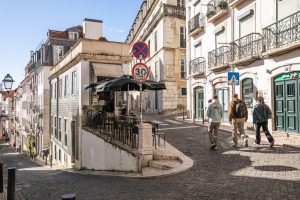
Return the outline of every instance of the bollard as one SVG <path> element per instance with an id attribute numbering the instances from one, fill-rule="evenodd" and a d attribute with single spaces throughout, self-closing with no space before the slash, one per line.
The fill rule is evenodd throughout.
<path id="1" fill-rule="evenodd" d="M 45 166 L 47 166 L 47 157 L 49 156 L 46 156 L 45 162 Z"/>
<path id="2" fill-rule="evenodd" d="M 184 120 L 184 109 L 183 107 L 183 113 L 182 111 L 183 118 L 183 122 Z"/>
<path id="3" fill-rule="evenodd" d="M 0 193 L 3 193 L 3 162 L 0 162 Z"/>
<path id="4" fill-rule="evenodd" d="M 7 190 L 7 200 L 15 200 L 15 180 L 16 176 L 15 178 L 16 168 L 14 167 L 12 168 L 8 168 L 8 175 Z"/>
<path id="5" fill-rule="evenodd" d="M 52 167 L 52 155 L 50 155 L 50 161 L 49 159 L 51 169 Z"/>
<path id="6" fill-rule="evenodd" d="M 76 194 L 66 194 L 62 196 L 62 200 L 75 200 L 76 198 Z"/>

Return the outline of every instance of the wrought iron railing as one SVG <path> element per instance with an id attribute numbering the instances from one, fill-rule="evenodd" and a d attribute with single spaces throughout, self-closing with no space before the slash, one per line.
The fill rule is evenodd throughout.
<path id="1" fill-rule="evenodd" d="M 283 47 L 290 44 L 295 42 L 300 41 L 300 11 L 297 12 L 283 19 L 268 26 L 263 29 L 264 42 L 266 46 L 266 51 L 278 48 Z"/>
<path id="2" fill-rule="evenodd" d="M 232 57 L 234 61 L 237 60 L 247 57 L 252 56 L 260 56 L 262 52 L 262 45 L 263 39 L 261 34 L 257 33 L 252 33 L 245 36 L 234 41 L 231 45 Z"/>
<path id="3" fill-rule="evenodd" d="M 194 75 L 198 74 L 205 73 L 206 69 L 206 62 L 204 57 L 199 57 L 195 59 L 190 61 L 190 66 L 189 71 L 190 75 Z"/>
<path id="4" fill-rule="evenodd" d="M 208 19 L 212 17 L 222 10 L 227 9 L 228 9 L 228 1 L 226 0 L 214 0 L 210 1 L 207 5 L 207 11 L 206 15 Z"/>
<path id="5" fill-rule="evenodd" d="M 127 116 L 115 116 L 111 114 L 99 112 L 94 110 L 89 110 L 91 111 L 87 111 L 86 118 L 86 127 L 90 128 L 92 129 L 92 133 L 99 137 L 104 136 L 110 141 L 115 140 L 123 143 L 123 145 L 128 145 L 135 149 L 138 148 L 138 119 L 133 116 L 125 117 Z"/>
<path id="6" fill-rule="evenodd" d="M 174 6 L 172 5 L 164 4 L 163 9 L 165 15 L 169 15 L 174 16 L 185 19 L 185 7 Z"/>
<path id="7" fill-rule="evenodd" d="M 232 61 L 232 59 L 230 47 L 226 46 L 222 46 L 218 48 L 209 52 L 208 53 L 208 68 L 215 67 L 213 66 L 223 65 L 228 63 Z"/>
<path id="8" fill-rule="evenodd" d="M 205 18 L 203 14 L 199 13 L 193 17 L 188 23 L 189 33 L 193 32 L 195 29 L 200 28 L 204 28 L 204 20 Z"/>

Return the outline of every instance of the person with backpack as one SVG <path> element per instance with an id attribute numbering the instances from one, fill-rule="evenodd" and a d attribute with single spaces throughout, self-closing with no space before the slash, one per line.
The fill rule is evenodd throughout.
<path id="1" fill-rule="evenodd" d="M 273 147 L 275 142 L 274 139 L 270 133 L 268 129 L 268 119 L 270 119 L 272 118 L 272 114 L 271 110 L 268 105 L 265 104 L 264 99 L 263 97 L 258 97 L 257 102 L 258 103 L 254 106 L 253 115 L 253 123 L 256 124 L 256 137 L 255 144 L 258 144 L 259 146 L 261 139 L 260 130 L 261 126 L 267 138 L 270 143 L 270 147 Z"/>
<path id="2" fill-rule="evenodd" d="M 223 114 L 223 110 L 221 105 L 219 102 L 218 97 L 219 96 L 215 95 L 212 102 L 208 105 L 206 116 L 208 117 L 209 121 L 208 129 L 209 139 L 211 144 L 210 148 L 211 150 L 215 150 L 218 148 L 219 144 L 219 128 L 222 120 Z"/>
<path id="3" fill-rule="evenodd" d="M 230 101 L 229 116 L 229 121 L 232 126 L 232 136 L 234 144 L 233 146 L 237 146 L 238 142 L 237 133 L 237 128 L 239 131 L 240 135 L 244 142 L 244 146 L 247 147 L 248 147 L 248 142 L 247 137 L 245 133 L 244 127 L 244 123 L 247 121 L 248 117 L 248 113 L 246 105 L 243 101 L 238 98 L 238 94 L 234 94 L 231 103 Z"/>

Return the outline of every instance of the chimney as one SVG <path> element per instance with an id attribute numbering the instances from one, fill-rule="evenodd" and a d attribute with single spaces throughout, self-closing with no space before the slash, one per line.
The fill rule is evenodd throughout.
<path id="1" fill-rule="evenodd" d="M 98 20 L 85 18 L 83 21 L 83 37 L 87 39 L 90 39 L 97 40 L 101 37 L 103 37 L 103 22 L 102 20 Z"/>

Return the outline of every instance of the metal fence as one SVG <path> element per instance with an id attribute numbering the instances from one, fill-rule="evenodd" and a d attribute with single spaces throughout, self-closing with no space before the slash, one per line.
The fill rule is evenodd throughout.
<path id="1" fill-rule="evenodd" d="M 138 148 L 138 128 L 137 123 L 138 125 L 139 121 L 135 116 L 116 116 L 111 113 L 100 112 L 93 110 L 89 110 L 91 111 L 87 111 L 86 122 L 86 127 L 88 127 L 92 129 L 92 133 L 96 135 L 100 134 L 106 136 L 111 142 L 111 140 L 115 140 L 121 142 L 122 142 L 123 145 L 127 145 L 133 148 Z"/>
<path id="2" fill-rule="evenodd" d="M 233 60 L 238 60 L 246 57 L 253 56 L 261 56 L 263 43 L 263 39 L 261 34 L 257 33 L 252 33 L 245 36 L 234 41 L 231 45 L 232 56 Z"/>
<path id="3" fill-rule="evenodd" d="M 206 69 L 206 62 L 204 57 L 199 57 L 195 59 L 194 58 L 191 62 L 190 60 L 190 66 L 189 70 L 190 68 L 189 74 L 191 75 L 195 75 L 205 73 Z"/>
<path id="4" fill-rule="evenodd" d="M 204 28 L 204 25 L 205 21 L 204 23 L 205 18 L 203 14 L 199 13 L 193 17 L 188 23 L 188 30 L 190 34 L 192 32 L 198 28 Z"/>
<path id="5" fill-rule="evenodd" d="M 294 42 L 300 41 L 300 11 L 297 12 L 272 24 L 268 26 L 263 29 L 264 42 L 266 46 L 266 51 L 282 47 L 286 45 L 290 44 Z"/>
<path id="6" fill-rule="evenodd" d="M 232 56 L 231 51 L 229 46 L 222 46 L 218 48 L 209 52 L 208 53 L 208 68 L 214 67 L 215 66 L 227 64 L 232 61 Z"/>

